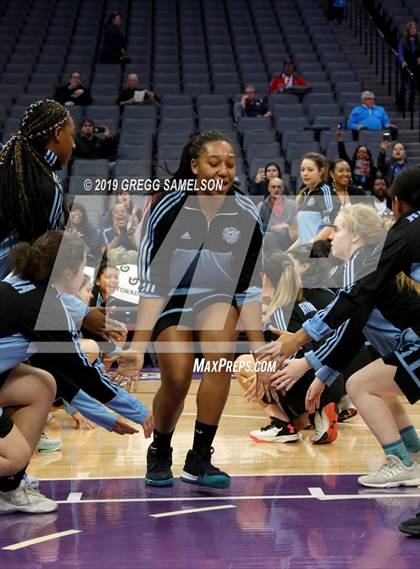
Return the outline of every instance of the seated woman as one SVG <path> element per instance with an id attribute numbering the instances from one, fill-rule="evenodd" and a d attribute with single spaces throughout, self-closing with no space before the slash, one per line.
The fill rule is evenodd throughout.
<path id="1" fill-rule="evenodd" d="M 407 158 L 406 150 L 403 144 L 397 141 L 393 142 L 390 140 L 383 140 L 380 146 L 377 162 L 378 169 L 391 185 L 400 172 L 409 168 L 410 164 Z M 386 152 L 391 145 L 392 150 L 391 159 L 387 159 Z"/>
<path id="2" fill-rule="evenodd" d="M 301 327 L 302 323 L 316 313 L 316 308 L 302 296 L 301 282 L 291 258 L 283 252 L 277 252 L 265 257 L 263 265 L 263 286 L 267 295 L 271 298 L 265 314 L 265 334 L 267 339 L 272 339 L 273 335 L 270 331 L 270 325 L 291 332 Z M 277 390 L 270 388 L 270 395 L 273 401 L 265 410 L 270 416 L 272 422 L 265 427 L 251 432 L 250 437 L 257 442 L 293 442 L 300 439 L 292 422 L 305 413 L 305 398 L 306 392 L 314 377 L 314 373 L 310 372 L 298 382 L 290 382 L 286 389 Z M 340 400 L 343 393 L 343 382 L 338 381 L 333 388 L 325 391 L 320 410 L 315 414 L 315 424 L 316 434 L 313 440 L 314 444 L 323 444 L 333 442 L 337 437 L 337 419 L 336 405 Z M 236 374 L 240 383 L 251 394 L 256 375 L 251 373 L 246 377 Z M 304 351 L 299 351 L 291 359 L 295 358 L 300 359 L 304 357 Z M 239 357 L 248 361 L 252 364 L 251 356 L 246 355 Z"/>
<path id="3" fill-rule="evenodd" d="M 369 195 L 372 191 L 373 184 L 376 176 L 377 171 L 372 154 L 368 147 L 364 145 L 358 145 L 353 154 L 352 158 L 349 157 L 343 139 L 343 130 L 337 130 L 336 134 L 339 157 L 350 165 L 354 184 L 360 187 Z"/>
<path id="4" fill-rule="evenodd" d="M 282 178 L 282 175 L 280 167 L 276 162 L 268 162 L 264 168 L 260 168 L 258 169 L 254 180 L 251 185 L 250 190 L 250 195 L 260 195 L 266 197 L 268 196 L 268 185 L 270 180 L 274 178 Z"/>
<path id="5" fill-rule="evenodd" d="M 372 205 L 373 199 L 366 194 L 364 190 L 360 187 L 353 185 L 351 168 L 349 163 L 341 158 L 331 162 L 329 170 L 330 178 L 329 183 L 338 196 L 343 206 L 350 205 L 348 204 L 362 203 Z"/>
<path id="6" fill-rule="evenodd" d="M 105 228 L 102 232 L 102 253 L 106 253 L 110 262 L 116 265 L 121 264 L 136 264 L 138 259 L 138 245 L 135 238 L 135 232 L 137 224 L 137 219 L 136 215 L 130 215 L 125 205 L 121 203 L 116 203 L 112 208 L 111 212 L 112 220 L 112 226 Z"/>
<path id="7" fill-rule="evenodd" d="M 76 234 L 84 240 L 87 247 L 88 252 L 95 256 L 98 252 L 99 244 L 98 232 L 90 223 L 86 209 L 82 204 L 76 202 L 70 207 L 69 218 L 65 230 L 67 232 Z"/>

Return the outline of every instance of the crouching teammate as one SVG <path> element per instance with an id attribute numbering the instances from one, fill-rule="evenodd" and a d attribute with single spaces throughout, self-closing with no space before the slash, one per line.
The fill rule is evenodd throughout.
<path id="1" fill-rule="evenodd" d="M 20 511 L 28 513 L 48 513 L 57 509 L 57 504 L 53 501 L 40 494 L 38 490 L 29 486 L 20 487 L 20 483 L 46 423 L 48 412 L 55 395 L 56 388 L 54 378 L 48 373 L 24 364 L 19 364 L 0 374 L 0 515 Z M 8 415 L 11 407 L 15 409 L 12 420 Z"/>
<path id="2" fill-rule="evenodd" d="M 99 401 L 114 411 L 135 422 L 142 425 L 146 437 L 150 436 L 153 427 L 152 419 L 145 406 L 115 384 L 111 382 L 100 366 L 91 363 L 80 347 L 79 336 L 69 312 L 61 298 L 63 293 L 76 294 L 83 279 L 86 256 L 85 244 L 81 238 L 58 231 L 51 231 L 40 237 L 33 245 L 21 242 L 11 254 L 15 273 L 0 283 L 0 307 L 2 314 L 0 325 L 0 348 L 2 355 L 0 366 L 1 377 L 30 357 L 31 364 L 51 373 L 57 385 L 57 394 L 92 420 L 103 426 L 120 434 L 137 432 L 101 407 L 92 398 Z M 14 478 L 17 485 L 22 477 L 23 472 Z M 14 405 L 8 400 L 4 404 L 0 398 L 0 405 Z M 14 511 L 32 511 L 16 507 Z M 28 373 L 34 368 L 28 367 Z M 19 410 L 14 416 L 20 416 Z M 0 479 L 0 488 L 4 479 Z"/>
<path id="3" fill-rule="evenodd" d="M 355 373 L 348 381 L 347 386 L 349 394 L 365 422 L 379 441 L 386 455 L 386 461 L 376 473 L 359 478 L 359 482 L 364 485 L 377 487 L 414 486 L 420 483 L 420 440 L 407 414 L 390 408 L 389 401 L 403 395 L 413 404 L 420 398 L 420 298 L 396 291 L 396 276 L 401 272 L 416 282 L 420 282 L 420 166 L 412 166 L 396 178 L 391 190 L 392 206 L 396 222 L 389 231 L 377 266 L 369 267 L 367 262 L 365 275 L 350 286 L 340 291 L 328 307 L 303 324 L 303 329 L 281 341 L 272 356 L 287 356 L 312 339 L 318 340 L 337 328 L 348 319 L 362 329 L 375 306 L 379 308 L 386 320 L 402 332 L 397 348 Z M 308 400 L 317 403 L 323 384 L 313 386 L 308 393 Z"/>

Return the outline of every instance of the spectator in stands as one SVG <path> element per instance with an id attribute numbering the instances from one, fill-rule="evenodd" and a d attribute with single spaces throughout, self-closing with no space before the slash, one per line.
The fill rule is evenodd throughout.
<path id="1" fill-rule="evenodd" d="M 406 24 L 403 37 L 400 40 L 398 48 L 399 60 L 401 67 L 401 86 L 399 94 L 399 108 L 401 111 L 405 109 L 405 99 L 407 87 L 409 91 L 409 110 L 412 110 L 414 106 L 415 92 L 420 89 L 420 35 L 418 34 L 415 21 L 410 21 Z"/>
<path id="2" fill-rule="evenodd" d="M 262 195 L 267 197 L 268 193 L 268 184 L 271 179 L 275 177 L 281 178 L 282 176 L 281 170 L 278 164 L 274 162 L 268 162 L 264 168 L 259 168 L 256 174 L 255 179 L 251 186 L 250 195 Z"/>
<path id="3" fill-rule="evenodd" d="M 267 100 L 263 97 L 258 97 L 254 85 L 247 85 L 240 101 L 235 103 L 234 108 L 234 114 L 235 122 L 239 122 L 239 118 L 244 117 L 271 117 L 272 115 L 271 111 L 269 110 Z"/>
<path id="4" fill-rule="evenodd" d="M 295 73 L 295 62 L 290 58 L 285 60 L 282 74 L 275 73 L 269 87 L 269 92 L 272 93 L 296 92 L 301 93 L 307 92 L 310 88 L 310 84 L 299 75 Z"/>
<path id="5" fill-rule="evenodd" d="M 139 224 L 142 215 L 142 211 L 134 201 L 132 194 L 122 190 L 117 190 L 115 197 L 115 204 L 122 204 L 126 207 L 128 214 L 136 217 L 135 223 Z M 112 208 L 104 214 L 103 218 L 102 227 L 109 227 L 112 223 Z"/>
<path id="6" fill-rule="evenodd" d="M 360 131 L 365 129 L 372 130 L 376 130 L 389 129 L 394 138 L 396 135 L 396 127 L 392 125 L 386 112 L 383 107 L 375 104 L 375 94 L 370 91 L 364 91 L 361 95 L 361 104 L 354 107 L 349 116 L 347 123 L 348 128 L 356 131 Z"/>
<path id="7" fill-rule="evenodd" d="M 119 284 L 119 268 L 111 264 L 107 261 L 102 262 L 97 273 L 90 301 L 90 306 L 100 306 L 105 307 L 109 304 L 110 298 L 117 291 Z"/>
<path id="8" fill-rule="evenodd" d="M 277 245 L 277 249 L 285 250 L 291 245 L 294 240 L 290 236 L 291 226 L 295 224 L 295 220 L 298 209 L 295 201 L 284 196 L 284 183 L 281 178 L 275 177 L 268 181 L 268 188 L 269 196 L 262 202 L 260 210 L 260 216 L 263 224 L 264 230 L 272 233 Z"/>
<path id="9" fill-rule="evenodd" d="M 343 206 L 359 202 L 366 203 L 366 194 L 363 189 L 352 185 L 352 174 L 349 162 L 340 158 L 334 161 L 330 165 L 330 184 L 340 199 Z"/>
<path id="10" fill-rule="evenodd" d="M 107 251 L 107 257 L 112 265 L 137 263 L 138 257 L 137 248 L 138 246 L 135 240 L 135 234 L 137 219 L 135 215 L 130 215 L 126 208 L 123 204 L 116 203 L 112 209 L 112 226 L 104 229 L 102 234 L 103 240 L 103 252 Z"/>
<path id="11" fill-rule="evenodd" d="M 117 12 L 113 12 L 109 18 L 105 26 L 103 43 L 100 58 L 101 63 L 117 63 L 128 62 L 128 58 L 125 51 L 126 44 L 124 35 L 121 29 L 121 15 Z"/>
<path id="12" fill-rule="evenodd" d="M 88 88 L 82 85 L 80 74 L 77 72 L 72 72 L 67 83 L 58 87 L 54 95 L 54 99 L 58 102 L 66 106 L 78 105 L 83 106 L 87 106 L 91 104 L 92 100 L 90 92 Z"/>
<path id="13" fill-rule="evenodd" d="M 382 175 L 378 175 L 375 179 L 372 189 L 374 205 L 378 213 L 382 217 L 391 217 L 392 211 L 388 208 L 387 203 L 387 196 L 389 188 L 389 183 L 387 179 Z"/>
<path id="14" fill-rule="evenodd" d="M 343 134 L 341 130 L 337 130 L 336 134 L 337 136 L 338 149 L 339 157 L 350 165 L 352 173 L 353 181 L 356 185 L 361 187 L 366 193 L 371 194 L 373 183 L 376 176 L 377 170 L 373 159 L 372 154 L 367 146 L 361 145 L 357 146 L 352 158 L 348 156 L 343 138 Z"/>
<path id="15" fill-rule="evenodd" d="M 83 239 L 87 247 L 88 252 L 94 253 L 97 251 L 98 243 L 98 232 L 90 223 L 86 209 L 82 204 L 75 202 L 70 209 L 69 216 L 65 230 L 70 233 L 74 233 Z"/>
<path id="16" fill-rule="evenodd" d="M 110 160 L 114 158 L 116 153 L 116 142 L 108 127 L 95 127 L 93 120 L 86 118 L 83 121 L 80 132 L 76 140 L 76 147 L 73 155 L 78 158 L 89 159 L 106 159 Z M 102 136 L 99 136 L 94 132 L 98 132 Z"/>
<path id="17" fill-rule="evenodd" d="M 127 105 L 152 104 L 159 104 L 159 97 L 154 92 L 141 88 L 139 78 L 137 74 L 129 74 L 127 80 L 127 87 L 121 91 L 117 100 L 116 104 L 123 108 Z"/>
<path id="18" fill-rule="evenodd" d="M 383 140 L 380 146 L 377 163 L 378 169 L 389 181 L 392 184 L 395 178 L 402 170 L 407 169 L 410 165 L 407 159 L 405 147 L 402 143 L 398 142 L 391 143 L 391 140 Z M 392 143 L 392 152 L 391 159 L 386 159 L 386 151 L 390 146 Z"/>

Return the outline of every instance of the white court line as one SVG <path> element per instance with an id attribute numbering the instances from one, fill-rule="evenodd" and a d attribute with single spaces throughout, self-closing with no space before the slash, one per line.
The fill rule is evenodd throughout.
<path id="1" fill-rule="evenodd" d="M 76 479 L 89 479 L 90 477 L 90 473 L 88 472 L 81 472 L 76 475 Z"/>
<path id="2" fill-rule="evenodd" d="M 68 496 L 66 501 L 69 502 L 78 502 L 80 501 L 83 494 L 82 492 L 70 492 Z"/>
<path id="3" fill-rule="evenodd" d="M 13 544 L 8 546 L 2 547 L 3 550 L 13 551 L 51 540 L 71 535 L 81 533 L 81 530 L 77 530 L 71 529 L 73 530 L 68 530 L 56 533 L 49 534 L 44 536 L 28 540 L 18 543 Z"/>
<path id="4" fill-rule="evenodd" d="M 238 506 L 232 505 L 224 505 L 220 506 L 216 506 L 200 508 L 188 509 L 181 510 L 161 513 L 155 514 L 151 514 L 150 517 L 156 518 L 160 518 L 174 516 L 203 512 L 210 511 L 228 509 L 235 508 Z"/>
<path id="5" fill-rule="evenodd" d="M 246 478 L 263 477 L 299 476 L 359 476 L 367 472 L 323 472 L 317 473 L 312 471 L 310 472 L 291 473 L 289 472 L 278 472 L 274 474 L 264 473 L 230 474 L 231 478 L 240 477 Z M 123 476 L 89 476 L 89 473 L 82 473 L 76 477 L 78 478 L 69 478 L 65 477 L 61 478 L 38 478 L 41 482 L 56 481 L 97 480 L 125 480 L 123 479 L 131 480 L 133 479 L 140 480 L 144 479 L 144 476 L 127 475 Z"/>
<path id="6" fill-rule="evenodd" d="M 218 501 L 229 501 L 260 500 L 285 500 L 308 499 L 337 500 L 366 499 L 389 498 L 416 498 L 420 499 L 420 492 L 416 493 L 370 494 L 353 495 L 355 494 L 334 494 L 321 496 L 322 498 L 308 494 L 302 495 L 280 495 L 228 496 L 221 496 L 191 497 L 176 497 L 154 498 L 127 498 L 105 499 L 93 499 L 81 500 L 78 504 L 91 503 L 124 503 L 168 502 L 195 502 Z M 70 504 L 66 501 L 57 501 L 58 504 Z"/>
<path id="7" fill-rule="evenodd" d="M 313 497 L 320 498 L 324 497 L 325 495 L 323 491 L 320 487 L 308 487 L 308 490 Z"/>

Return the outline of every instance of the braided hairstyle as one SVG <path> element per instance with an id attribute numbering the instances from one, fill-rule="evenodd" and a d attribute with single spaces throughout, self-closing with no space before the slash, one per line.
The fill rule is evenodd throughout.
<path id="1" fill-rule="evenodd" d="M 1 235 L 6 236 L 15 229 L 20 240 L 32 241 L 46 231 L 49 226 L 49 213 L 44 202 L 42 189 L 51 188 L 52 192 L 56 185 L 51 171 L 43 158 L 43 149 L 56 128 L 63 125 L 70 117 L 68 110 L 54 100 L 44 99 L 34 103 L 27 108 L 20 122 L 20 129 L 5 145 L 0 153 L 0 229 Z"/>

